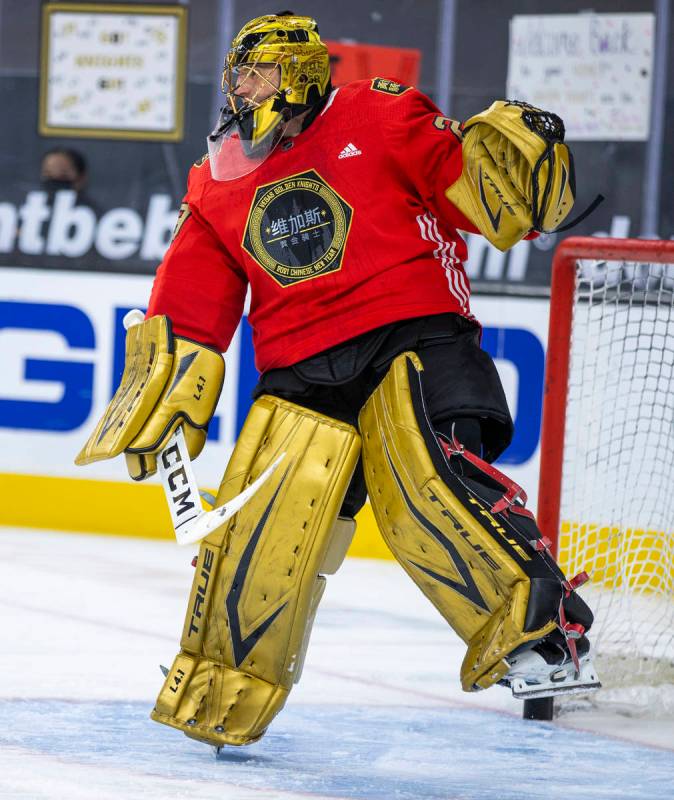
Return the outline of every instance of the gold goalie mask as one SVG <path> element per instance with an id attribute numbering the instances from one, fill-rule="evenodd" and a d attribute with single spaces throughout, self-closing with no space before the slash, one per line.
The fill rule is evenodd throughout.
<path id="1" fill-rule="evenodd" d="M 288 123 L 292 118 L 313 108 L 331 92 L 329 57 L 327 49 L 320 38 L 315 20 L 289 13 L 263 16 L 248 22 L 234 39 L 225 60 L 222 85 L 226 100 L 215 129 L 207 139 L 212 176 L 217 180 L 227 181 L 250 173 L 268 157 L 281 139 Z"/>

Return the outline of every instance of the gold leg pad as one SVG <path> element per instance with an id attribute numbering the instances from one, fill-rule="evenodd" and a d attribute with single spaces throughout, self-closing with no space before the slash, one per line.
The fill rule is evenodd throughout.
<path id="1" fill-rule="evenodd" d="M 463 689 L 468 691 L 488 686 L 500 679 L 507 669 L 502 658 L 524 642 L 542 636 L 554 627 L 553 622 L 536 631 L 524 631 L 531 582 L 523 565 L 529 557 L 523 550 L 515 557 L 506 531 L 486 508 L 469 495 L 441 461 L 442 457 L 423 406 L 420 377 L 423 368 L 415 353 L 404 353 L 394 361 L 388 374 L 371 396 L 360 414 L 359 425 L 363 441 L 363 461 L 368 493 L 380 531 L 397 560 L 469 647 L 461 672 Z M 432 458 L 429 448 L 438 448 Z"/>
<path id="2" fill-rule="evenodd" d="M 334 525 L 330 541 L 325 558 L 320 568 L 320 574 L 327 575 L 335 574 L 343 562 L 345 558 L 354 536 L 356 528 L 356 523 L 354 519 L 339 516 Z"/>
<path id="3" fill-rule="evenodd" d="M 295 664 L 294 671 L 293 683 L 297 684 L 301 677 L 307 650 L 313 625 L 318 608 L 326 587 L 327 581 L 323 575 L 319 575 L 316 579 L 314 590 L 311 601 L 303 638 Z"/>
<path id="4" fill-rule="evenodd" d="M 273 718 L 283 706 L 288 695 L 288 691 L 247 674 L 206 660 L 179 655 L 176 659 L 150 718 L 183 731 L 188 736 L 213 745 L 245 745 L 261 737 Z M 185 674 L 185 691 L 168 696 L 172 690 L 171 683 L 181 672 Z"/>
<path id="5" fill-rule="evenodd" d="M 264 396 L 254 403 L 223 478 L 216 506 L 238 494 L 283 452 L 286 456 L 263 489 L 231 520 L 202 541 L 181 641 L 181 650 L 159 696 L 153 718 L 213 744 L 244 744 L 259 738 L 284 703 L 291 688 L 299 678 L 313 620 L 325 582 L 320 573 L 336 569 L 348 546 L 349 523 L 334 525 L 360 453 L 360 436 L 351 426 L 274 397 Z"/>
<path id="6" fill-rule="evenodd" d="M 556 624 L 553 620 L 543 627 L 527 634 L 522 631 L 522 609 L 526 609 L 529 595 L 529 585 L 520 581 L 513 587 L 511 597 L 491 617 L 487 623 L 468 641 L 468 649 L 461 667 L 461 683 L 464 691 L 488 688 L 502 678 L 510 670 L 503 658 L 515 648 L 528 641 L 541 638 L 555 629 Z"/>

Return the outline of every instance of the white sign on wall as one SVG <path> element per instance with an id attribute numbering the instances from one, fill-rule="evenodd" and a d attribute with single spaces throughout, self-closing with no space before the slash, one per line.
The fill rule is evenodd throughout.
<path id="1" fill-rule="evenodd" d="M 3 268 L 0 296 L 0 479 L 4 473 L 113 481 L 128 481 L 123 458 L 101 461 L 81 469 L 72 462 L 105 409 L 117 385 L 113 368 L 116 359 L 123 358 L 125 333 L 120 321 L 130 308 L 145 308 L 153 282 L 149 276 Z M 545 299 L 476 297 L 470 305 L 484 327 L 483 344 L 491 336 L 493 354 L 518 431 L 519 445 L 513 444 L 516 458 L 501 466 L 505 473 L 527 490 L 530 508 L 535 510 L 538 478 L 540 409 L 549 302 Z M 226 354 L 226 381 L 206 446 L 194 469 L 201 486 L 217 487 L 236 438 L 242 407 L 250 404 L 251 374 L 250 351 L 242 345 L 243 332 L 240 326 Z"/>
<path id="2" fill-rule="evenodd" d="M 179 6 L 122 5 L 50 3 L 43 6 L 43 26 L 40 119 L 40 132 L 44 135 L 173 140 L 182 139 L 184 99 L 185 67 L 186 9 Z"/>
<path id="3" fill-rule="evenodd" d="M 3 268 L 0 292 L 0 373 L 3 377 L 0 387 L 0 473 L 33 474 L 101 480 L 128 480 L 123 459 L 101 461 L 83 468 L 74 465 L 74 458 L 105 409 L 116 387 L 112 372 L 114 355 L 125 335 L 119 328 L 119 315 L 127 309 L 146 307 L 152 286 L 153 276 L 103 274 Z M 217 486 L 234 443 L 239 366 L 239 337 L 237 333 L 226 356 L 227 379 L 216 413 L 220 420 L 217 438 L 208 442 L 194 469 L 203 486 Z"/>
<path id="4" fill-rule="evenodd" d="M 564 120 L 567 140 L 642 141 L 648 139 L 653 66 L 655 22 L 653 13 L 603 14 L 563 14 L 515 15 L 510 22 L 510 42 L 507 84 L 507 96 L 559 114 Z"/>

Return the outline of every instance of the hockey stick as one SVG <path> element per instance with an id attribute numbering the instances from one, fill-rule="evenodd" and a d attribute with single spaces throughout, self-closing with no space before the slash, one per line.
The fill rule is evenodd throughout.
<path id="1" fill-rule="evenodd" d="M 203 510 L 200 496 L 183 432 L 180 426 L 174 433 L 166 446 L 158 456 L 157 465 L 171 515 L 176 538 L 179 545 L 192 544 L 198 542 L 237 513 L 257 492 L 273 473 L 285 456 L 285 452 L 280 454 L 275 461 L 264 470 L 245 490 L 222 506 L 207 512 Z"/>

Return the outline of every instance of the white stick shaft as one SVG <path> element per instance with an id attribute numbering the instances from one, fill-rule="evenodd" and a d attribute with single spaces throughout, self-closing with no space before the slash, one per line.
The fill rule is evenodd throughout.
<path id="1" fill-rule="evenodd" d="M 164 489 L 177 539 L 180 541 L 180 534 L 181 530 L 187 531 L 194 522 L 204 513 L 198 488 L 192 468 L 189 454 L 182 429 L 178 427 L 157 459 L 157 465 Z"/>

